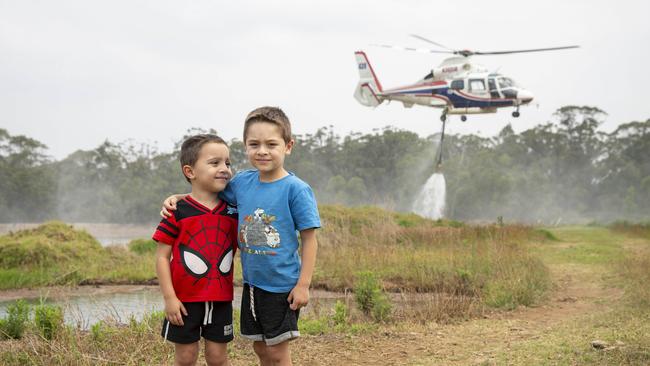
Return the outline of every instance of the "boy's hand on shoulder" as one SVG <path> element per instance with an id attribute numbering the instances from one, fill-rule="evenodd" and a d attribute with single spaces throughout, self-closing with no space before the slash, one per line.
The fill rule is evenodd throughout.
<path id="1" fill-rule="evenodd" d="M 173 211 L 176 210 L 176 205 L 178 201 L 177 197 L 175 195 L 171 195 L 173 196 L 170 196 L 164 200 L 162 209 L 160 213 L 161 218 L 166 218 L 171 216 L 173 214 L 169 211 Z"/>
<path id="2" fill-rule="evenodd" d="M 309 286 L 301 285 L 296 285 L 292 290 L 289 295 L 287 299 L 290 304 L 290 308 L 293 310 L 297 310 L 307 305 L 309 301 L 310 296 L 309 291 Z"/>
<path id="3" fill-rule="evenodd" d="M 182 315 L 188 316 L 187 311 L 181 301 L 178 298 L 174 297 L 169 299 L 165 299 L 165 316 L 168 321 L 172 324 L 179 326 L 184 326 Z"/>

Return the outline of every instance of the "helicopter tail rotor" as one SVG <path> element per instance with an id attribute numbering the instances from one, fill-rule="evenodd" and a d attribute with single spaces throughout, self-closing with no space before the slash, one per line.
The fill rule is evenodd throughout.
<path id="1" fill-rule="evenodd" d="M 357 51 L 355 55 L 358 66 L 360 77 L 357 87 L 355 90 L 354 97 L 362 104 L 368 106 L 377 106 L 383 102 L 381 94 L 383 90 L 381 85 L 366 55 L 363 51 Z"/>

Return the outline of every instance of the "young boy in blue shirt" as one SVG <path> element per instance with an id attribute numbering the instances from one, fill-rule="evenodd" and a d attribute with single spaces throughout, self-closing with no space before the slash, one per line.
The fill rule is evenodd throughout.
<path id="1" fill-rule="evenodd" d="M 246 118 L 244 128 L 244 141 L 248 160 L 255 169 L 243 171 L 235 176 L 220 195 L 225 201 L 237 206 L 239 217 L 238 239 L 241 256 L 244 287 L 241 310 L 241 335 L 254 341 L 254 349 L 262 365 L 292 365 L 288 341 L 300 336 L 297 324 L 300 309 L 309 302 L 309 289 L 315 265 L 317 246 L 315 231 L 321 224 L 315 198 L 311 186 L 283 168 L 285 157 L 290 154 L 294 143 L 289 120 L 281 109 L 274 107 L 262 107 L 252 111 Z M 173 196 L 165 200 L 165 209 L 174 209 L 176 200 L 184 196 Z M 296 231 L 300 232 L 301 255 L 298 254 L 299 243 Z"/>

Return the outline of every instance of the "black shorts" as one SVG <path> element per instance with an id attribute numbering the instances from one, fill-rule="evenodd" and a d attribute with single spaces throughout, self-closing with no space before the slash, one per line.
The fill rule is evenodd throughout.
<path id="1" fill-rule="evenodd" d="M 276 345 L 288 340 L 292 340 L 300 336 L 298 326 L 299 310 L 293 310 L 289 308 L 289 303 L 287 300 L 289 293 L 274 293 L 244 284 L 242 295 L 241 312 L 241 316 L 240 320 L 242 337 L 255 341 L 263 341 L 269 346 Z"/>
<path id="2" fill-rule="evenodd" d="M 188 344 L 196 342 L 200 340 L 201 336 L 208 340 L 219 343 L 226 343 L 233 340 L 232 302 L 220 301 L 212 302 L 182 302 L 188 313 L 188 316 L 182 315 L 184 326 L 179 326 L 172 324 L 166 319 L 163 322 L 163 326 L 161 334 L 165 339 L 175 343 L 184 344 Z"/>

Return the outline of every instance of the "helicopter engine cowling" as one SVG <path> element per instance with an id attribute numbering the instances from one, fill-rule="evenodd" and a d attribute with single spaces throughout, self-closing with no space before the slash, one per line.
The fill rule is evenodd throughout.
<path id="1" fill-rule="evenodd" d="M 446 60 L 438 67 L 437 67 L 432 70 L 434 79 L 439 80 L 443 80 L 447 78 L 459 77 L 466 74 L 470 72 L 483 72 L 488 70 L 485 67 L 472 63 L 471 59 L 463 57 L 461 58 L 457 57 L 453 57 Z"/>

